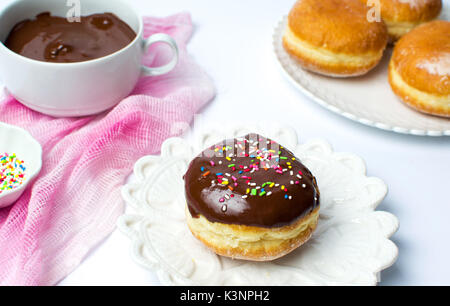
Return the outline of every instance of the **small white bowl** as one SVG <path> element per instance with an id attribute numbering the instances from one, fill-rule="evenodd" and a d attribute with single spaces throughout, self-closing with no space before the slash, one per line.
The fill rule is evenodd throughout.
<path id="1" fill-rule="evenodd" d="M 24 183 L 20 186 L 16 188 L 4 191 L 0 195 L 0 208 L 8 206 L 14 203 L 22 194 L 27 187 L 27 186 L 37 175 L 40 171 L 42 166 L 42 147 L 28 132 L 20 128 L 0 122 L 0 155 L 6 153 L 11 154 L 15 153 L 19 159 L 24 160 L 24 164 L 26 168 L 26 175 Z"/>

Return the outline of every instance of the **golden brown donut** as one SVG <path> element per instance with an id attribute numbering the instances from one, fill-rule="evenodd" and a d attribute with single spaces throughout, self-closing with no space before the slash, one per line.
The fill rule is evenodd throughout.
<path id="1" fill-rule="evenodd" d="M 217 254 L 233 258 L 257 261 L 268 261 L 284 256 L 306 242 L 311 236 L 318 222 L 319 210 L 319 192 L 316 180 L 309 170 L 289 151 L 272 140 L 256 134 L 250 134 L 245 136 L 220 142 L 193 159 L 184 177 L 187 206 L 186 211 L 187 223 L 194 236 Z"/>
<path id="2" fill-rule="evenodd" d="M 422 25 L 413 30 L 401 38 L 396 45 L 389 66 L 389 81 L 393 90 L 400 99 L 410 106 L 422 112 L 446 117 L 450 117 L 450 22 L 446 21 L 433 21 Z"/>
<path id="3" fill-rule="evenodd" d="M 382 57 L 388 38 L 387 29 L 383 21 L 370 23 L 367 17 L 368 7 L 358 0 L 299 0 L 289 13 L 287 26 L 283 38 L 283 45 L 287 52 L 294 56 L 305 69 L 328 76 L 343 77 L 358 76 L 366 73 L 378 64 Z"/>
<path id="4" fill-rule="evenodd" d="M 442 7 L 442 0 L 379 0 L 380 6 L 381 16 L 388 28 L 388 31 L 391 41 L 395 41 L 420 24 L 433 20 L 440 14 Z M 365 3 L 370 5 L 369 0 L 359 0 Z"/>

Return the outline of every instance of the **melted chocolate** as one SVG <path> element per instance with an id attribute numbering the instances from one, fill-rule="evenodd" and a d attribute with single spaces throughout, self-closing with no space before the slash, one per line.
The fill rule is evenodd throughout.
<path id="1" fill-rule="evenodd" d="M 48 62 L 79 62 L 86 61 L 102 57 L 113 53 L 125 47 L 135 39 L 136 33 L 125 23 L 113 14 L 109 13 L 97 14 L 81 17 L 81 22 L 74 22 L 70 23 L 66 18 L 52 16 L 48 13 L 40 13 L 35 19 L 22 21 L 14 26 L 5 42 L 5 46 L 17 53 L 28 58 Z"/>
<path id="2" fill-rule="evenodd" d="M 240 138 L 226 140 L 204 151 L 192 161 L 184 177 L 186 197 L 189 211 L 193 217 L 203 216 L 211 222 L 215 222 L 271 228 L 285 226 L 293 223 L 305 216 L 319 206 L 319 192 L 315 178 L 311 173 L 290 151 L 273 141 L 256 134 L 250 134 Z"/>

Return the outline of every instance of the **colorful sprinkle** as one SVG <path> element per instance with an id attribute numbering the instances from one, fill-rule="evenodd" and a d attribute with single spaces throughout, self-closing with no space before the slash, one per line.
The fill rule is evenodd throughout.
<path id="1" fill-rule="evenodd" d="M 5 154 L 0 154 L 0 194 L 5 191 L 14 189 L 22 185 L 26 178 L 25 172 L 26 168 L 24 165 L 24 161 L 17 158 L 15 154 L 10 155 L 7 153 L 3 153 Z"/>
<path id="2" fill-rule="evenodd" d="M 235 192 L 246 192 L 240 195 L 244 200 L 250 196 L 269 196 L 279 191 L 273 187 L 279 188 L 284 194 L 284 198 L 291 200 L 293 197 L 288 189 L 294 188 L 296 184 L 307 189 L 306 184 L 302 184 L 303 175 L 302 171 L 294 170 L 297 158 L 290 156 L 283 156 L 287 153 L 281 145 L 274 148 L 275 141 L 266 139 L 237 138 L 233 145 L 225 145 L 221 144 L 213 147 L 214 151 L 219 152 L 220 157 L 224 160 L 213 161 L 209 158 L 206 165 L 217 166 L 224 173 L 213 171 L 208 171 L 208 167 L 204 165 L 200 168 L 201 174 L 206 177 L 211 173 L 217 181 L 211 181 L 211 184 L 220 186 L 228 193 L 219 199 L 222 209 L 227 206 L 222 202 L 226 202 L 236 195 Z M 289 175 L 289 179 L 283 181 L 284 185 L 276 182 L 278 176 L 271 181 L 256 182 L 252 177 L 262 176 L 256 173 L 261 170 L 270 171 L 280 174 L 280 176 Z M 241 163 L 240 157 L 246 157 L 245 163 Z M 271 143 L 271 147 L 267 146 Z M 270 173 L 266 174 L 270 177 Z"/>

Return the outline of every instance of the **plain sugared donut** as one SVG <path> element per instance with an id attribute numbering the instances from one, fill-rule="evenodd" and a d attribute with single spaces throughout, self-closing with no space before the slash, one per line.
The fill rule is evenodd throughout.
<path id="1" fill-rule="evenodd" d="M 440 14 L 442 7 L 442 0 L 380 0 L 381 15 L 387 26 L 389 35 L 392 41 L 396 41 L 401 37 L 420 24 L 433 20 Z M 367 0 L 360 0 L 363 2 L 368 3 Z"/>
<path id="2" fill-rule="evenodd" d="M 434 21 L 422 25 L 407 34 L 398 41 L 395 47 L 389 67 L 389 81 L 393 90 L 405 103 L 418 110 L 427 113 L 442 116 L 450 117 L 450 22 L 446 21 Z"/>
<path id="3" fill-rule="evenodd" d="M 362 75 L 367 72 L 378 64 L 382 56 L 387 43 L 387 29 L 383 21 L 377 22 L 368 22 L 368 7 L 358 0 L 299 0 L 292 9 L 288 17 L 288 22 L 283 39 L 283 44 L 288 53 L 294 56 L 304 68 L 324 75 L 342 77 Z"/>
<path id="4" fill-rule="evenodd" d="M 290 252 L 308 240 L 317 224 L 319 207 L 319 193 L 316 180 L 309 170 L 288 150 L 274 141 L 256 134 L 250 134 L 239 138 L 225 140 L 208 149 L 192 160 L 184 178 L 187 206 L 186 212 L 188 225 L 193 235 L 218 254 L 228 257 L 259 261 L 273 260 Z"/>

